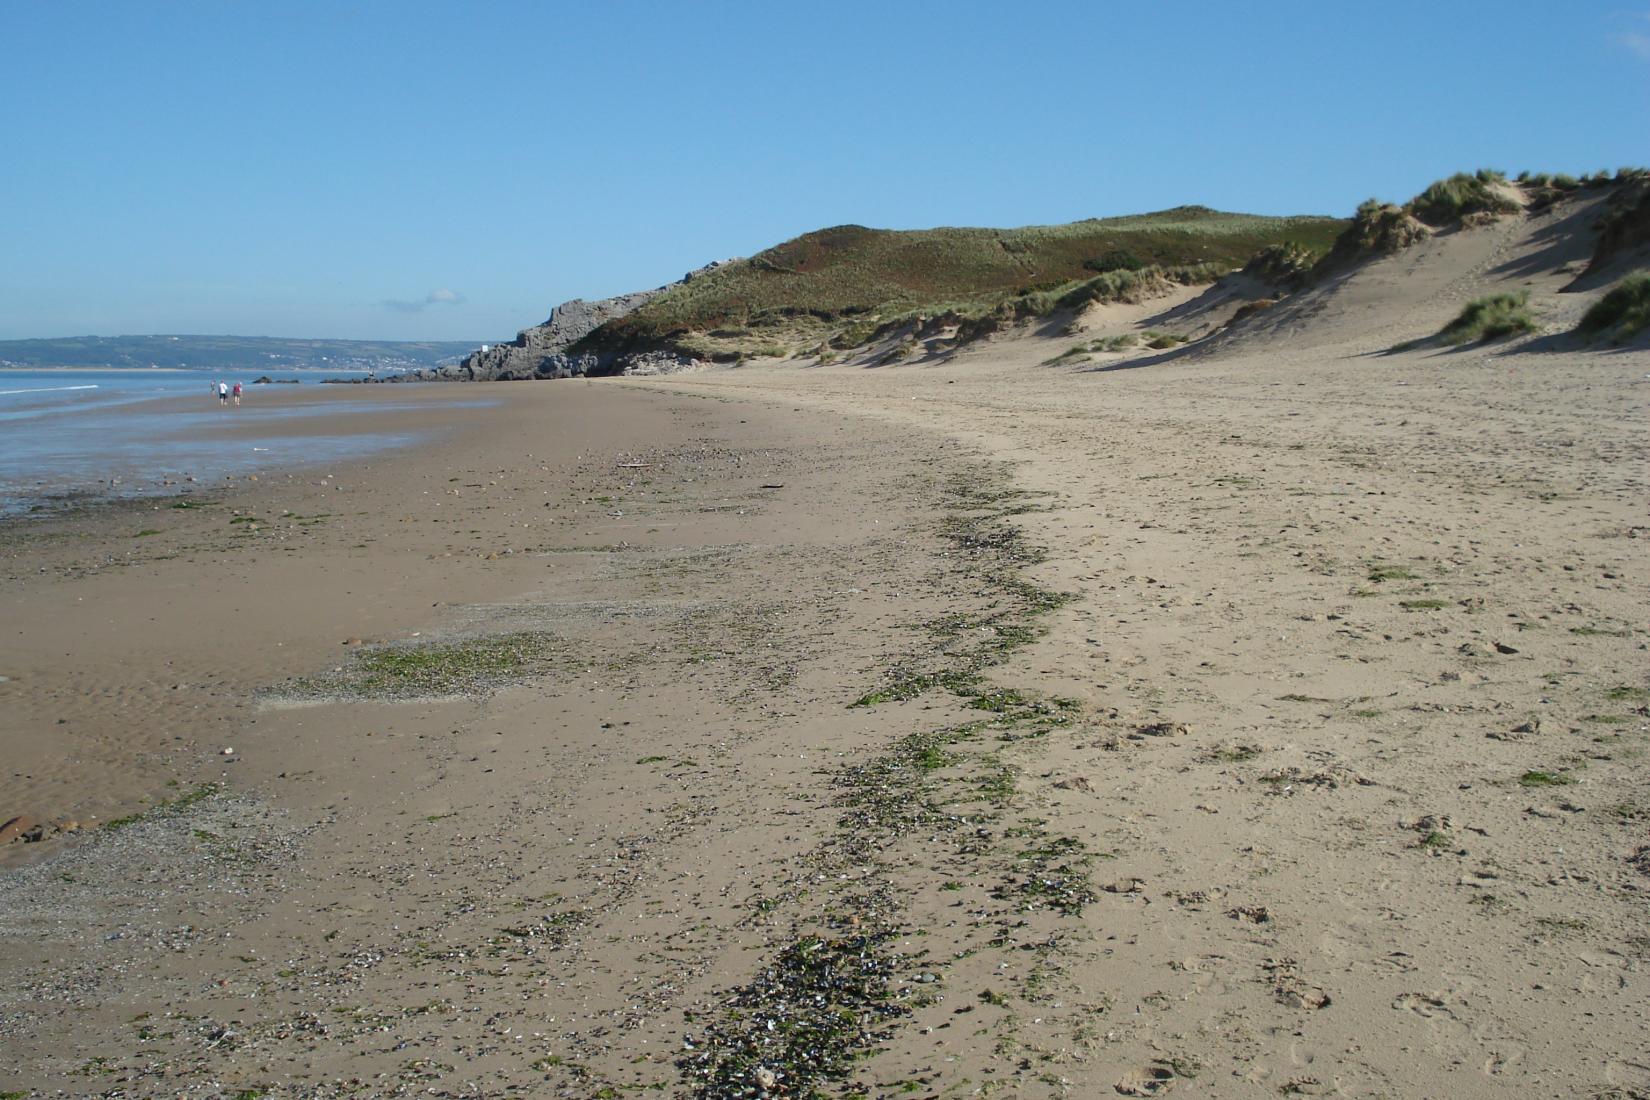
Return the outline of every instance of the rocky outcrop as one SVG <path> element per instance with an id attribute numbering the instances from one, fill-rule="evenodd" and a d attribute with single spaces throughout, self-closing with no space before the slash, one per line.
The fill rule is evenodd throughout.
<path id="1" fill-rule="evenodd" d="M 698 361 L 666 352 L 655 351 L 609 357 L 595 354 L 568 354 L 568 349 L 605 323 L 633 312 L 661 293 L 733 261 L 717 261 L 691 272 L 676 284 L 595 301 L 576 299 L 557 305 L 543 324 L 521 331 L 513 342 L 482 347 L 454 365 L 408 372 L 384 379 L 391 382 L 442 380 L 473 381 L 547 379 L 606 374 L 661 374 L 697 368 Z"/>
<path id="2" fill-rule="evenodd" d="M 605 322 L 628 314 L 662 292 L 665 288 L 636 292 L 597 301 L 573 300 L 556 306 L 543 324 L 521 331 L 513 342 L 480 349 L 463 360 L 452 371 L 465 372 L 471 380 L 515 379 L 543 377 L 564 377 L 588 373 L 593 366 L 588 357 L 570 357 L 565 354 L 567 348 Z"/>

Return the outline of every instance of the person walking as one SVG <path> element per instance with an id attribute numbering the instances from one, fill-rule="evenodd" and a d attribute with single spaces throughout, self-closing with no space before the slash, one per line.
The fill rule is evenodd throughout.
<path id="1" fill-rule="evenodd" d="M 233 386 L 232 390 L 233 402 L 236 407 L 240 407 L 242 392 L 242 384 L 237 381 Z"/>
<path id="2" fill-rule="evenodd" d="M 224 407 L 228 405 L 229 391 L 228 385 L 222 381 L 218 381 L 217 386 L 220 407 Z"/>

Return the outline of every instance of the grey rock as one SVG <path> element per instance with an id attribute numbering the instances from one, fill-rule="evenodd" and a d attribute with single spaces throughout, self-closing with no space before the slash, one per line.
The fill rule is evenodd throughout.
<path id="1" fill-rule="evenodd" d="M 395 381 L 479 381 L 571 378 L 592 374 L 661 374 L 696 368 L 700 363 L 661 351 L 622 356 L 610 361 L 594 355 L 567 355 L 568 349 L 601 325 L 631 313 L 672 286 L 681 285 L 734 261 L 716 261 L 686 275 L 678 283 L 595 301 L 576 299 L 555 306 L 545 323 L 521 331 L 511 343 L 484 346 L 457 363 L 436 370 L 424 369 L 391 377 Z"/>
<path id="2" fill-rule="evenodd" d="M 664 351 L 652 351 L 622 357 L 616 362 L 620 373 L 637 376 L 665 375 L 698 369 L 704 365 L 701 361 Z"/>

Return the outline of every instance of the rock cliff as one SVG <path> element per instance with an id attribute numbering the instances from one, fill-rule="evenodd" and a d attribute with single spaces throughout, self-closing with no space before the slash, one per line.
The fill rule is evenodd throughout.
<path id="1" fill-rule="evenodd" d="M 603 324 L 626 315 L 663 292 L 732 261 L 716 261 L 685 275 L 681 281 L 654 289 L 634 292 L 596 301 L 573 299 L 554 307 L 545 323 L 521 331 L 511 343 L 483 346 L 455 365 L 413 371 L 385 379 L 391 381 L 457 380 L 462 381 L 519 380 L 630 373 L 656 374 L 694 368 L 699 363 L 664 351 L 614 356 L 567 354 L 567 349 Z"/>

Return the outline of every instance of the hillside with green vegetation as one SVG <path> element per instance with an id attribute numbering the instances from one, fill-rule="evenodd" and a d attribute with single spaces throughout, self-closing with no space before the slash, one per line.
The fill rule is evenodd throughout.
<path id="1" fill-rule="evenodd" d="M 1151 214 L 1009 229 L 955 228 L 895 232 L 850 225 L 811 232 L 668 289 L 632 313 L 605 324 L 576 345 L 575 351 L 609 355 L 663 347 L 724 361 L 745 354 L 778 354 L 809 340 L 845 346 L 903 318 L 946 314 L 964 322 L 996 316 L 1028 317 L 1097 300 L 1116 300 L 1172 283 L 1207 283 L 1241 267 L 1261 250 L 1287 242 L 1314 255 L 1326 252 L 1348 222 L 1330 217 L 1270 217 L 1224 213 L 1195 205 Z"/>
<path id="2" fill-rule="evenodd" d="M 151 336 L 96 336 L 0 341 L 0 366 L 42 369 L 66 367 L 95 368 L 110 367 L 237 370 L 254 371 L 309 369 L 342 370 L 393 370 L 431 366 L 456 361 L 476 346 L 468 342 L 408 342 L 195 335 L 155 335 Z"/>

